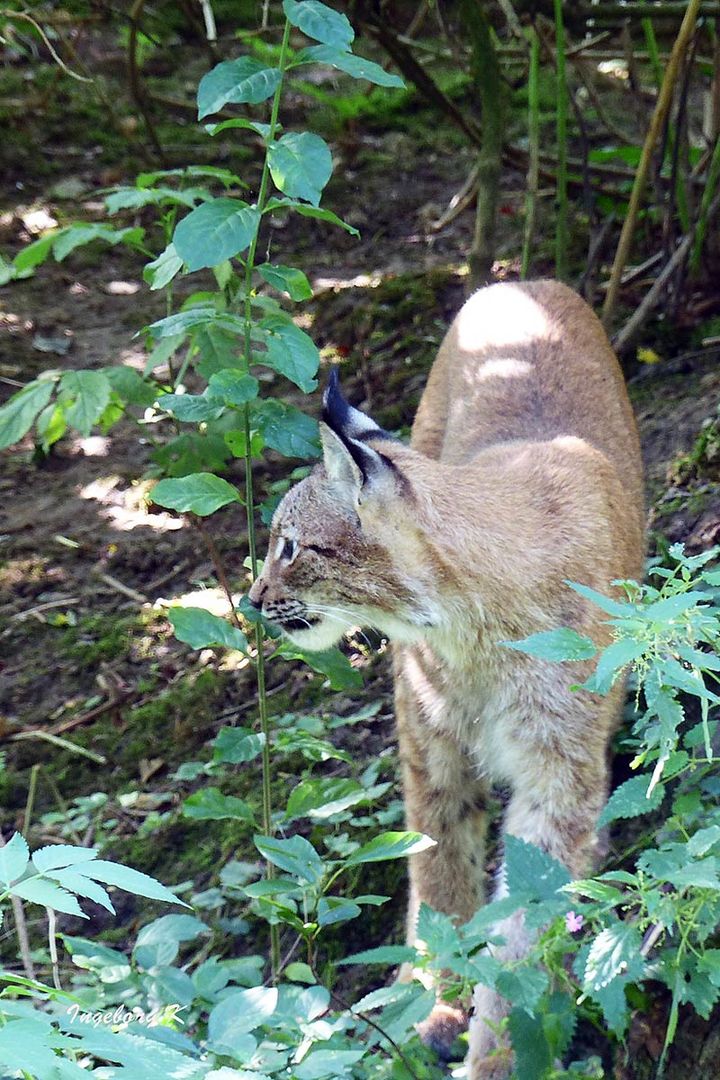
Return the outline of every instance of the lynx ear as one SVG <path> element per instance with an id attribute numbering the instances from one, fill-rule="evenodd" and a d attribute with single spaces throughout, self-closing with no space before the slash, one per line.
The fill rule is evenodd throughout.
<path id="1" fill-rule="evenodd" d="M 393 438 L 368 416 L 348 403 L 344 397 L 340 388 L 337 368 L 332 368 L 323 399 L 323 421 L 320 425 L 325 467 L 330 479 L 346 486 L 352 483 L 357 493 L 368 481 L 378 479 L 391 468 L 386 458 L 367 445 L 365 440 L 373 438 Z"/>
<path id="2" fill-rule="evenodd" d="M 320 435 L 323 451 L 323 464 L 329 480 L 341 493 L 346 494 L 353 503 L 364 483 L 364 475 L 345 444 L 326 423 L 321 421 L 319 425 Z"/>
<path id="3" fill-rule="evenodd" d="M 340 387 L 338 369 L 334 366 L 330 372 L 327 385 L 323 397 L 323 421 L 344 441 L 351 439 L 360 439 L 369 437 L 371 433 L 382 437 L 388 435 L 370 417 L 350 405 L 345 398 Z"/>

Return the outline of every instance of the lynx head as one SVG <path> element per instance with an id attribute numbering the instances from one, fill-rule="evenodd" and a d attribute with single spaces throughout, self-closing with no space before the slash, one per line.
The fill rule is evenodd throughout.
<path id="1" fill-rule="evenodd" d="M 412 482 L 413 463 L 426 460 L 381 429 L 373 420 L 347 403 L 339 387 L 337 372 L 332 371 L 324 397 L 323 423 L 319 424 L 324 458 L 311 474 L 287 493 L 274 514 L 265 566 L 249 593 L 252 604 L 304 649 L 323 650 L 337 643 L 348 629 L 355 625 L 373 626 L 399 640 L 415 640 L 436 620 L 430 560 L 424 535 L 418 523 L 416 494 Z"/>

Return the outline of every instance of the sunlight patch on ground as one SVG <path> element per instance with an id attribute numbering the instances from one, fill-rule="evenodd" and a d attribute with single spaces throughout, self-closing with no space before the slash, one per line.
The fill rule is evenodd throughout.
<path id="1" fill-rule="evenodd" d="M 103 286 L 105 292 L 111 295 L 124 296 L 128 296 L 136 294 L 141 288 L 140 283 L 136 281 L 112 280 Z"/>
<path id="2" fill-rule="evenodd" d="M 20 218 L 25 228 L 31 235 L 35 236 L 58 226 L 58 221 L 52 216 L 47 208 L 43 207 L 39 207 L 25 211 L 20 214 Z"/>
<path id="3" fill-rule="evenodd" d="M 72 451 L 79 452 L 86 456 L 99 457 L 104 457 L 108 456 L 110 449 L 110 438 L 106 436 L 91 436 L 83 438 L 76 438 L 72 440 Z"/>
<path id="4" fill-rule="evenodd" d="M 97 478 L 80 489 L 79 494 L 81 498 L 95 501 L 101 504 L 99 515 L 110 523 L 119 531 L 130 531 L 137 527 L 144 527 L 160 532 L 177 530 L 186 526 L 183 519 L 165 512 L 149 513 L 145 503 L 147 484 L 138 484 L 128 488 L 119 489 L 121 485 L 127 482 L 122 477 L 114 475 Z"/>
<path id="5" fill-rule="evenodd" d="M 376 288 L 383 282 L 383 274 L 379 272 L 374 272 L 370 274 L 361 274 L 351 278 L 329 277 L 315 277 L 312 282 L 314 290 L 331 289 L 338 291 L 349 288 L 364 287 Z"/>

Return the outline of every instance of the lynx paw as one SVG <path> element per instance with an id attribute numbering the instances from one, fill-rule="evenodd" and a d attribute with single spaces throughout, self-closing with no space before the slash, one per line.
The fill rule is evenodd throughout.
<path id="1" fill-rule="evenodd" d="M 426 1020 L 417 1025 L 417 1030 L 423 1043 L 427 1046 L 443 1061 L 448 1061 L 452 1056 L 452 1048 L 457 1037 L 467 1028 L 467 1018 L 463 1010 L 438 1001 Z"/>

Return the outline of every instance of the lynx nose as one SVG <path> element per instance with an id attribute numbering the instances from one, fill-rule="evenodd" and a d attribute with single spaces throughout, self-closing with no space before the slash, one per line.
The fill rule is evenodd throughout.
<path id="1" fill-rule="evenodd" d="M 258 578 L 253 584 L 248 594 L 248 599 L 250 603 L 257 611 L 261 611 L 264 597 L 267 591 L 267 585 Z"/>

